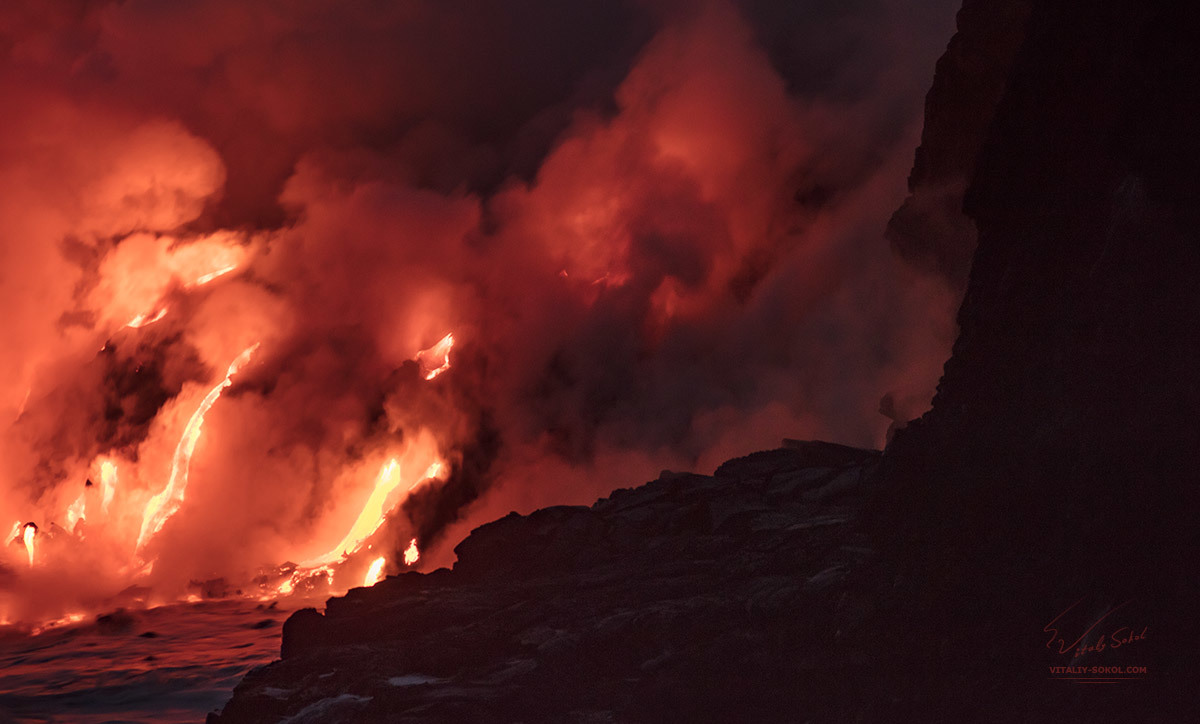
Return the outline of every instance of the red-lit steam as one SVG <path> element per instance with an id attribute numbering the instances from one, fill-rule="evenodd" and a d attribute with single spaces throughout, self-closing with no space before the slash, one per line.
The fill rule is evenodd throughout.
<path id="1" fill-rule="evenodd" d="M 790 435 L 877 444 L 890 421 L 877 414 L 880 395 L 891 392 L 897 416 L 912 415 L 927 401 L 950 337 L 949 293 L 894 265 L 881 238 L 884 222 L 903 198 L 924 85 L 953 13 L 908 20 L 908 9 L 890 1 L 814 19 L 781 4 L 530 0 L 528 22 L 498 0 L 449 5 L 428 0 L 370 5 L 213 0 L 205 3 L 48 3 L 1 9 L 0 76 L 0 301 L 5 309 L 0 368 L 0 520 L 37 522 L 35 538 L 14 535 L 0 561 L 0 620 L 52 619 L 103 606 L 135 584 L 148 601 L 184 597 L 189 581 L 223 577 L 256 596 L 372 585 L 391 567 L 448 563 L 445 547 L 473 525 L 513 508 L 586 500 L 669 467 L 706 467 Z"/>

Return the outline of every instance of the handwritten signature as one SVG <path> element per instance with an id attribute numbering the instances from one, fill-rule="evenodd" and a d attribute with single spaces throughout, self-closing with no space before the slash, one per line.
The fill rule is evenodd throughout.
<path id="1" fill-rule="evenodd" d="M 1107 649 L 1116 649 L 1139 640 L 1145 640 L 1148 633 L 1148 627 L 1143 627 L 1139 632 L 1135 627 L 1121 626 L 1105 634 L 1101 633 L 1092 644 L 1082 644 L 1086 638 L 1114 613 L 1133 601 L 1129 600 L 1107 610 L 1077 638 L 1069 644 L 1056 626 L 1061 619 L 1084 600 L 1085 596 L 1074 603 L 1048 623 L 1042 631 L 1051 635 L 1045 647 L 1051 649 L 1056 643 L 1058 647 L 1057 654 L 1064 654 L 1074 651 L 1072 659 L 1078 658 L 1086 653 L 1103 651 Z"/>

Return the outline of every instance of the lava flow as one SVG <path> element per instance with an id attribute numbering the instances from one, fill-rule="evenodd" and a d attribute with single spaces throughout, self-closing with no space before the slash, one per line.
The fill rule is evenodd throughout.
<path id="1" fill-rule="evenodd" d="M 256 343 L 242 352 L 229 366 L 224 379 L 207 394 L 191 417 L 175 450 L 172 462 L 170 477 L 164 489 L 147 502 L 135 549 L 139 555 L 151 539 L 178 510 L 185 497 L 191 459 L 202 430 L 205 415 L 217 401 L 223 391 L 231 385 L 233 376 L 248 362 L 260 345 Z"/>
<path id="2" fill-rule="evenodd" d="M 451 368 L 450 354 L 455 342 L 453 334 L 447 334 L 433 346 L 418 353 L 416 360 L 420 366 L 425 380 L 432 380 Z"/>
<path id="3" fill-rule="evenodd" d="M 372 586 L 381 581 L 385 576 L 383 569 L 386 563 L 386 558 L 381 556 L 372 562 L 363 581 L 363 586 L 368 587 Z"/>
<path id="4" fill-rule="evenodd" d="M 209 597 L 325 596 L 394 572 L 453 564 L 453 545 L 474 527 L 510 511 L 589 501 L 665 467 L 698 470 L 787 436 L 879 445 L 891 422 L 877 413 L 885 392 L 896 420 L 915 418 L 937 381 L 954 331 L 953 300 L 898 268 L 880 234 L 900 199 L 921 119 L 921 94 L 940 46 L 919 55 L 893 21 L 830 46 L 825 34 L 849 22 L 832 8 L 827 23 L 746 1 L 592 3 L 570 10 L 539 0 L 529 23 L 504 23 L 504 2 L 487 2 L 466 13 L 446 3 L 382 3 L 357 13 L 322 0 L 294 14 L 279 3 L 95 3 L 4 13 L 0 70 L 0 308 L 6 310 L 0 369 L 0 520 L 13 534 L 0 551 L 0 620 L 35 623 L 87 612 Z M 812 44 L 856 50 L 819 73 L 794 67 Z M 921 69 L 908 79 L 894 59 Z"/>
<path id="5" fill-rule="evenodd" d="M 37 533 L 37 526 L 32 523 L 27 523 L 24 527 L 23 535 L 22 539 L 27 553 L 29 566 L 31 567 L 34 565 L 35 553 L 35 544 Z"/>

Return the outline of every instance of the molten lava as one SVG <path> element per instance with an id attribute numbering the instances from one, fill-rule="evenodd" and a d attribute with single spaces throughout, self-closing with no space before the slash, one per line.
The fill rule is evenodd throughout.
<path id="1" fill-rule="evenodd" d="M 386 558 L 382 556 L 373 561 L 367 572 L 362 586 L 368 587 L 372 586 L 384 579 L 385 575 L 383 571 L 386 562 Z"/>
<path id="2" fill-rule="evenodd" d="M 34 565 L 35 549 L 35 541 L 37 533 L 37 526 L 31 522 L 25 524 L 23 534 L 23 541 L 27 554 L 30 568 Z"/>
<path id="3" fill-rule="evenodd" d="M 237 269 L 237 264 L 231 264 L 212 272 L 205 274 L 201 276 L 191 283 L 191 286 L 200 286 L 208 283 Z"/>
<path id="4" fill-rule="evenodd" d="M 102 500 L 101 501 L 101 509 L 103 513 L 107 514 L 115 492 L 117 480 L 117 470 L 115 464 L 109 460 L 102 460 L 101 465 L 100 480 Z"/>
<path id="5" fill-rule="evenodd" d="M 162 319 L 168 313 L 168 307 L 164 306 L 159 309 L 154 315 L 148 315 L 143 313 L 136 316 L 126 324 L 126 327 L 137 329 L 154 323 Z"/>
<path id="6" fill-rule="evenodd" d="M 356 520 L 344 537 L 333 549 L 323 555 L 300 564 L 304 568 L 326 565 L 340 560 L 343 556 L 355 552 L 361 544 L 378 530 L 385 518 L 384 504 L 389 495 L 399 484 L 401 479 L 399 462 L 393 458 L 384 464 L 377 478 L 374 489 Z"/>
<path id="7" fill-rule="evenodd" d="M 417 544 L 416 538 L 413 538 L 404 553 L 404 563 L 408 566 L 412 566 L 417 563 L 420 557 L 420 553 Z"/>
<path id="8" fill-rule="evenodd" d="M 446 335 L 432 347 L 419 351 L 415 359 L 419 364 L 425 380 L 432 380 L 452 367 L 449 354 L 456 342 L 452 333 Z"/>
<path id="9" fill-rule="evenodd" d="M 229 366 L 225 378 L 207 394 L 189 421 L 174 453 L 170 477 L 165 488 L 148 502 L 144 511 L 143 520 L 135 550 L 140 554 L 146 544 L 178 510 L 185 497 L 190 462 L 203 425 L 205 415 L 226 388 L 232 384 L 232 378 L 249 360 L 259 345 L 255 344 L 243 351 Z"/>

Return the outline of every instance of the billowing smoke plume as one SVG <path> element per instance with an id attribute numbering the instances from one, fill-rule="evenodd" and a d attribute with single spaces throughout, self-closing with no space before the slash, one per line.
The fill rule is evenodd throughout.
<path id="1" fill-rule="evenodd" d="M 198 0 L 178 3 L 65 1 L 6 4 L 0 10 L 0 97 L 0 297 L 5 315 L 0 366 L 0 524 L 15 526 L 0 569 L 0 621 L 95 607 L 132 583 L 175 597 L 194 580 L 252 581 L 286 560 L 313 571 L 365 540 L 398 571 L 401 550 L 415 537 L 431 564 L 449 562 L 448 547 L 469 527 L 514 508 L 587 500 L 670 467 L 702 469 L 791 435 L 879 445 L 892 418 L 908 419 L 927 402 L 950 342 L 952 293 L 894 262 L 880 234 L 903 196 L 928 76 L 952 25 L 954 2 L 735 2 L 490 0 L 377 2 Z M 384 526 L 361 517 L 375 504 L 394 513 Z M 39 525 L 34 545 L 23 543 L 25 521 Z"/>

